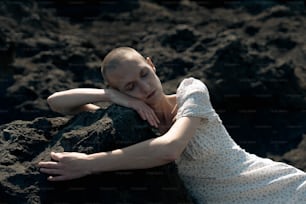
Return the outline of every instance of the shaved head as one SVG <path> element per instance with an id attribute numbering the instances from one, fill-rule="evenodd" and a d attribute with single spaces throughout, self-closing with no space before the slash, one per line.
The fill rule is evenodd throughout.
<path id="1" fill-rule="evenodd" d="M 101 72 L 105 83 L 108 84 L 109 80 L 107 77 L 107 73 L 110 71 L 115 69 L 123 63 L 129 60 L 131 60 L 140 59 L 145 61 L 145 58 L 138 52 L 134 49 L 129 47 L 120 47 L 114 49 L 107 54 L 102 62 L 101 68 Z"/>

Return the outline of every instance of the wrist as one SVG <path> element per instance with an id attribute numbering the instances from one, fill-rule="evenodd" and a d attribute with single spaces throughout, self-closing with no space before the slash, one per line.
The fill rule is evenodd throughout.
<path id="1" fill-rule="evenodd" d="M 105 171 L 103 168 L 103 165 L 102 166 L 98 164 L 103 164 L 102 158 L 103 158 L 103 154 L 106 154 L 102 152 L 100 153 L 96 153 L 87 155 L 86 159 L 87 161 L 88 169 L 88 173 L 90 174 L 94 174 L 101 173 Z"/>
<path id="2" fill-rule="evenodd" d="M 112 100 L 112 90 L 110 89 L 103 89 L 103 91 L 100 95 L 101 98 L 105 98 L 103 99 L 110 102 L 114 102 Z"/>
<path id="3" fill-rule="evenodd" d="M 105 90 L 105 94 L 108 98 L 110 102 L 123 106 L 128 107 L 130 108 L 132 103 L 130 102 L 131 100 L 130 96 L 128 96 L 124 94 L 119 91 L 112 88 L 108 88 L 110 89 Z"/>
<path id="4" fill-rule="evenodd" d="M 108 89 L 100 89 L 99 93 L 97 93 L 96 97 L 97 101 L 95 102 L 111 102 L 111 98 L 110 94 L 111 94 Z"/>
<path id="5" fill-rule="evenodd" d="M 105 97 L 106 100 L 110 102 L 115 103 L 114 98 L 114 94 L 115 96 L 114 90 L 110 88 L 102 90 L 105 92 L 102 94 L 101 95 Z"/>

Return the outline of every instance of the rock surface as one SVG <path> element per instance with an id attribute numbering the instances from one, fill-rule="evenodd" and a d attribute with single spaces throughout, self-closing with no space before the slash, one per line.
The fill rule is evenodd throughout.
<path id="1" fill-rule="evenodd" d="M 47 175 L 41 174 L 36 166 L 39 161 L 45 160 L 50 161 L 50 151 L 60 152 L 65 151 L 71 151 L 87 153 L 93 153 L 125 147 L 157 136 L 148 124 L 141 120 L 137 113 L 129 109 L 114 105 L 106 109 L 101 109 L 93 113 L 89 112 L 82 113 L 70 119 L 59 117 L 50 118 L 40 117 L 32 121 L 15 121 L 0 127 L 0 143 L 1 147 L 0 160 L 1 177 L 0 182 L 0 203 L 107 203 L 121 203 L 125 202 L 134 203 L 192 203 L 177 173 L 176 165 L 172 163 L 159 167 L 143 170 L 110 172 L 94 175 L 71 181 L 59 182 L 47 182 Z"/>
<path id="2" fill-rule="evenodd" d="M 41 159 L 49 159 L 50 149 L 84 151 L 98 151 L 101 146 L 93 146 L 99 141 L 101 130 L 94 125 L 98 122 L 109 131 L 117 129 L 101 122 L 101 118 L 108 118 L 102 110 L 92 114 L 87 113 L 81 114 L 71 119 L 52 112 L 46 102 L 46 98 L 52 93 L 63 90 L 80 87 L 104 88 L 103 81 L 99 69 L 101 60 L 109 50 L 119 46 L 132 46 L 146 56 L 151 57 L 167 93 L 174 93 L 179 83 L 183 78 L 191 76 L 201 79 L 209 88 L 212 103 L 230 134 L 237 143 L 251 153 L 289 163 L 301 169 L 306 170 L 306 51 L 306 17 L 303 1 L 197 1 L 193 0 L 173 1 L 127 0 L 113 1 L 89 1 L 85 3 L 81 1 L 25 1 L 3 1 L 0 7 L 0 116 L 1 132 L 0 147 L 1 151 L 0 194 L 0 202 L 30 202 L 39 203 L 44 198 L 56 198 L 53 193 L 59 193 L 63 203 L 73 195 L 80 201 L 85 201 L 87 191 L 81 192 L 93 183 L 88 181 L 104 179 L 103 175 L 65 184 L 56 187 L 45 181 L 45 176 L 38 173 L 33 164 Z M 112 187 L 99 186 L 94 182 L 96 187 L 115 194 Z M 144 192 L 135 184 L 133 192 L 138 195 Z M 127 174 L 119 174 L 127 180 L 134 180 Z M 118 196 L 118 200 L 131 194 L 123 193 Z M 66 189 L 68 185 L 76 186 L 70 191 Z M 87 198 L 98 199 L 95 195 L 90 194 Z M 87 139 L 96 142 L 86 145 Z M 160 193 L 162 201 L 162 195 L 168 194 L 167 190 Z M 113 140 L 104 140 L 106 146 Z M 105 111 L 107 104 L 100 103 Z M 115 199 L 111 195 L 106 199 Z M 130 187 L 121 192 L 127 192 Z"/>

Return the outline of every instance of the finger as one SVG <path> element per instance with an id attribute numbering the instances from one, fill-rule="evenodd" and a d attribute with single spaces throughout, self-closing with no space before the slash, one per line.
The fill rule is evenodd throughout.
<path id="1" fill-rule="evenodd" d="M 153 121 L 154 119 L 155 127 L 158 128 L 158 123 L 155 119 L 154 117 Z"/>
<path id="2" fill-rule="evenodd" d="M 52 174 L 57 175 L 61 174 L 61 170 L 57 169 L 52 169 L 44 168 L 40 168 L 40 172 L 48 174 Z"/>
<path id="3" fill-rule="evenodd" d="M 153 115 L 155 120 L 158 124 L 160 123 L 159 119 L 154 111 L 152 110 L 153 111 Z"/>
<path id="4" fill-rule="evenodd" d="M 50 181 L 64 181 L 71 180 L 77 178 L 79 177 L 68 176 L 62 175 L 57 175 L 55 176 L 49 176 L 48 179 Z"/>
<path id="5" fill-rule="evenodd" d="M 142 112 L 143 114 L 145 119 L 143 120 L 145 120 L 151 125 L 152 125 L 152 121 L 150 119 L 149 115 L 147 111 L 143 110 Z"/>
<path id="6" fill-rule="evenodd" d="M 139 114 L 143 120 L 147 120 L 145 112 L 142 110 L 141 111 L 140 109 Z"/>
<path id="7" fill-rule="evenodd" d="M 153 127 L 156 127 L 156 123 L 155 125 L 154 120 L 153 122 L 151 118 L 149 119 L 148 120 L 149 124 Z"/>
<path id="8" fill-rule="evenodd" d="M 146 120 L 145 119 L 143 115 L 141 108 L 140 110 L 137 110 L 138 115 L 140 116 L 142 120 Z"/>
<path id="9" fill-rule="evenodd" d="M 158 127 L 158 125 L 160 122 L 157 116 L 153 110 L 152 109 L 151 117 L 154 122 L 155 126 Z"/>
<path id="10" fill-rule="evenodd" d="M 152 124 L 152 126 L 158 127 L 158 121 L 159 121 L 154 111 L 152 110 L 150 110 L 147 114 L 147 116 L 151 122 Z"/>
<path id="11" fill-rule="evenodd" d="M 50 155 L 53 160 L 59 161 L 62 157 L 61 153 L 59 153 L 51 152 Z"/>
<path id="12" fill-rule="evenodd" d="M 148 118 L 148 122 L 149 122 L 151 126 L 157 127 L 157 125 L 153 117 L 150 113 L 147 113 L 146 117 Z"/>
<path id="13" fill-rule="evenodd" d="M 50 181 L 60 181 L 71 180 L 72 178 L 67 177 L 69 176 L 60 175 L 58 176 L 49 176 L 48 179 Z"/>
<path id="14" fill-rule="evenodd" d="M 54 162 L 50 161 L 48 162 L 40 162 L 38 163 L 38 167 L 43 168 L 53 168 L 54 169 L 59 168 L 59 166 L 58 162 Z"/>
<path id="15" fill-rule="evenodd" d="M 159 123 L 160 122 L 155 112 L 149 107 L 147 107 L 146 111 L 149 115 L 150 113 L 150 117 L 153 121 L 154 119 L 154 122 Z"/>
<path id="16" fill-rule="evenodd" d="M 58 154 L 61 156 L 71 155 L 71 154 L 75 152 L 62 152 L 60 153 L 55 153 Z"/>
<path id="17" fill-rule="evenodd" d="M 156 127 L 156 124 L 151 114 L 149 113 L 147 113 L 147 117 L 150 124 L 152 126 Z"/>

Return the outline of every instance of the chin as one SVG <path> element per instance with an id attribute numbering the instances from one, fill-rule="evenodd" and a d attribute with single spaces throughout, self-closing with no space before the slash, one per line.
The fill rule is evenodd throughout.
<path id="1" fill-rule="evenodd" d="M 147 104 L 153 104 L 151 105 L 158 103 L 160 101 L 161 101 L 163 94 L 163 93 L 158 91 L 158 92 L 155 93 L 154 96 L 153 96 L 150 98 L 146 100 Z"/>

